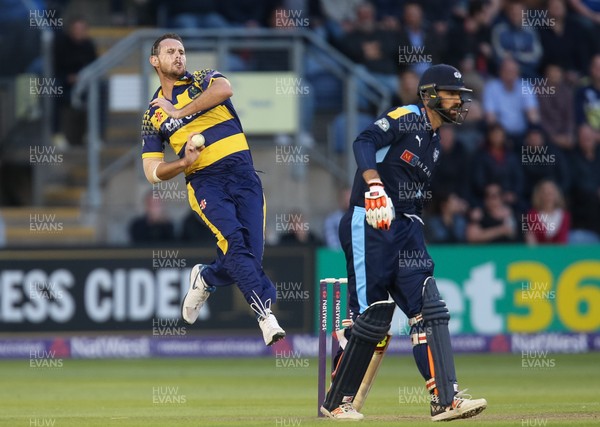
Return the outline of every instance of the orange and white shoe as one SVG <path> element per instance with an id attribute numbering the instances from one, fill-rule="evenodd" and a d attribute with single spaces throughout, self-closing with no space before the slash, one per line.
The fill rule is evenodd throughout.
<path id="1" fill-rule="evenodd" d="M 456 394 L 451 405 L 445 407 L 439 404 L 439 396 L 436 394 L 431 394 L 431 421 L 448 421 L 458 419 L 469 418 L 475 416 L 483 411 L 487 406 L 487 401 L 484 399 L 471 399 L 471 396 L 464 394 L 465 390 Z"/>
<path id="2" fill-rule="evenodd" d="M 340 420 L 354 420 L 356 421 L 364 419 L 364 415 L 360 413 L 353 407 L 352 403 L 345 403 L 331 411 L 328 411 L 325 407 L 321 406 L 320 410 L 322 414 L 330 418 Z"/>

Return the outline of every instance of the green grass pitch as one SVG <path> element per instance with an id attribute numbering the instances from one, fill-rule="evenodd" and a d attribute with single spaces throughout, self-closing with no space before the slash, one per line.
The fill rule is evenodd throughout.
<path id="1" fill-rule="evenodd" d="M 325 426 L 336 421 L 316 418 L 316 359 L 307 359 L 293 368 L 288 362 L 285 367 L 274 358 L 255 359 L 219 359 L 64 360 L 61 367 L 31 367 L 29 360 L 0 361 L 0 426 L 17 426 L 253 426 L 270 427 L 303 426 Z M 522 368 L 521 355 L 479 355 L 457 356 L 456 361 L 461 387 L 467 387 L 474 397 L 486 397 L 489 408 L 476 418 L 454 421 L 452 425 L 529 427 L 536 426 L 585 426 L 600 425 L 600 355 L 591 353 L 579 355 L 547 355 L 546 367 Z M 410 357 L 387 356 L 363 411 L 366 417 L 362 424 L 382 426 L 431 426 L 422 382 Z"/>

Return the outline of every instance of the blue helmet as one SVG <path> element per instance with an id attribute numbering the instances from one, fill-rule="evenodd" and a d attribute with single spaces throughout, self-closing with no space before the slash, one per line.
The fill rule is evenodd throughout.
<path id="1" fill-rule="evenodd" d="M 439 64 L 429 67 L 423 74 L 419 82 L 418 90 L 418 94 L 420 98 L 426 106 L 440 114 L 444 122 L 461 124 L 465 119 L 469 109 L 464 105 L 471 101 L 470 96 L 472 90 L 467 88 L 464 83 L 460 71 L 454 67 L 446 64 Z M 460 95 L 460 104 L 449 108 L 442 108 L 441 103 L 442 99 L 437 92 L 441 90 L 454 91 L 458 91 Z"/>

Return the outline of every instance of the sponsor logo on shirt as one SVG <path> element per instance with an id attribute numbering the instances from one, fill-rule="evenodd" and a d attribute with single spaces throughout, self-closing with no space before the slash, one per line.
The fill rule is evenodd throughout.
<path id="1" fill-rule="evenodd" d="M 416 166 L 419 160 L 419 157 L 413 153 L 408 150 L 405 149 L 401 156 L 400 156 L 403 161 L 409 164 L 414 167 L 415 166 Z"/>

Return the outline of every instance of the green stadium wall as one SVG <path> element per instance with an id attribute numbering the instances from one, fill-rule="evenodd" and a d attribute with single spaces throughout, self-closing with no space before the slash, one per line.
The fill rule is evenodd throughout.
<path id="1" fill-rule="evenodd" d="M 598 332 L 600 328 L 600 245 L 586 246 L 539 246 L 508 245 L 504 246 L 430 246 L 428 250 L 435 263 L 435 275 L 438 286 L 451 311 L 451 333 L 456 334 L 492 335 L 505 333 L 530 334 L 546 332 Z M 346 277 L 344 253 L 321 248 L 317 253 L 316 285 L 321 277 Z M 318 295 L 317 287 L 314 295 Z"/>

